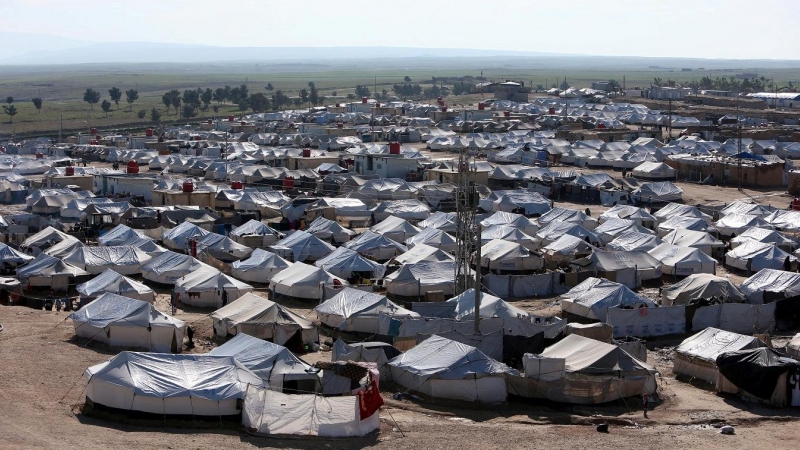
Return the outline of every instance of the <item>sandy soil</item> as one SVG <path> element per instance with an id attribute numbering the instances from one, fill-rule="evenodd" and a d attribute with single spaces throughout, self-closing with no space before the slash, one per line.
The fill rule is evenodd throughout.
<path id="1" fill-rule="evenodd" d="M 553 448 L 653 448 L 728 446 L 735 448 L 755 448 L 767 445 L 776 448 L 792 448 L 800 411 L 770 409 L 746 403 L 734 398 L 717 396 L 708 387 L 675 380 L 671 372 L 671 347 L 677 342 L 658 342 L 649 354 L 649 361 L 658 366 L 663 376 L 660 385 L 662 403 L 644 420 L 638 404 L 621 402 L 600 406 L 582 406 L 546 405 L 531 401 L 513 400 L 505 405 L 489 407 L 416 399 L 393 400 L 391 394 L 398 389 L 387 382 L 383 387 L 387 406 L 382 410 L 383 426 L 380 434 L 360 439 L 343 440 L 299 439 L 255 437 L 231 428 L 170 428 L 133 426 L 87 416 L 80 411 L 84 396 L 83 370 L 110 358 L 116 351 L 94 343 L 75 340 L 72 326 L 65 313 L 41 311 L 20 307 L 0 307 L 0 322 L 5 328 L 0 335 L 0 402 L 3 406 L 3 418 L 0 422 L 0 448 L 98 448 L 115 447 L 200 448 L 260 447 L 275 448 L 360 448 L 365 447 L 388 448 L 511 448 L 547 446 Z M 179 309 L 177 316 L 195 328 L 198 345 L 193 352 L 204 352 L 218 344 L 211 331 L 211 321 L 206 312 Z M 722 436 L 716 430 L 722 424 L 734 424 L 737 430 L 737 436 Z M 530 310 L 548 309 L 548 299 L 519 304 Z M 612 426 L 609 434 L 596 433 L 593 423 L 608 419 Z M 330 352 L 323 351 L 302 356 L 309 362 L 330 359 Z M 156 303 L 166 311 L 167 297 L 162 294 Z M 310 311 L 307 307 L 295 309 L 302 314 Z"/>

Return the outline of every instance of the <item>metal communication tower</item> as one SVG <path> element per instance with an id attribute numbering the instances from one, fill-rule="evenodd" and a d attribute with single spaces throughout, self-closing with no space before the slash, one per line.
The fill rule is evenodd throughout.
<path id="1" fill-rule="evenodd" d="M 459 295 L 471 288 L 475 288 L 475 333 L 480 335 L 479 316 L 481 286 L 480 275 L 480 227 L 476 219 L 479 197 L 476 187 L 475 182 L 470 180 L 470 172 L 475 170 L 474 157 L 470 157 L 469 149 L 462 149 L 459 153 L 458 167 L 459 175 L 459 181 L 456 192 L 457 224 L 456 240 L 457 244 L 455 266 L 455 294 Z"/>

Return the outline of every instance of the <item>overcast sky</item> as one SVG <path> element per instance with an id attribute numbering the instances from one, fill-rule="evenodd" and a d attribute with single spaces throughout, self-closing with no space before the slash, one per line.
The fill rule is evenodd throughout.
<path id="1" fill-rule="evenodd" d="M 800 27 L 792 21 L 800 12 L 800 1 L 796 0 L 612 0 L 608 1 L 438 0 L 278 0 L 0 0 L 0 15 L 3 19 L 3 31 L 49 34 L 95 42 L 142 41 L 229 46 L 273 47 L 375 46 L 490 49 L 582 54 L 675 57 L 800 59 Z"/>

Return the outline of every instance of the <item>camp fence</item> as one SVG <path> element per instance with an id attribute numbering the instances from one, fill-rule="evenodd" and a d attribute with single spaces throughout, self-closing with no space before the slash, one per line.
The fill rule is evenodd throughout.
<path id="1" fill-rule="evenodd" d="M 787 330 L 796 327 L 800 324 L 800 295 L 761 305 L 742 303 L 726 303 L 717 305 L 699 306 L 694 305 L 632 309 L 612 308 L 608 309 L 606 322 L 613 326 L 613 336 L 617 338 L 629 336 L 638 337 L 653 337 L 696 332 L 711 327 L 737 333 L 746 334 Z"/>
<path id="2" fill-rule="evenodd" d="M 392 336 L 396 339 L 415 337 L 419 334 L 435 334 L 446 333 L 451 331 L 471 335 L 474 331 L 474 320 L 459 321 L 446 318 L 429 318 L 397 317 L 382 313 L 378 317 L 379 327 L 379 334 Z M 566 321 L 560 320 L 546 322 L 541 319 L 538 323 L 524 318 L 481 318 L 480 323 L 480 330 L 483 335 L 501 331 L 506 335 L 523 336 L 530 337 L 542 332 L 545 338 L 551 339 L 558 335 L 566 325 Z"/>

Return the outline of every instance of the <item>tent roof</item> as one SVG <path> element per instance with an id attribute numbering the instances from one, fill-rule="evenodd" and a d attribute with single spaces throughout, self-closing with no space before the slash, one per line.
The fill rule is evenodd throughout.
<path id="1" fill-rule="evenodd" d="M 542 356 L 552 358 L 563 358 L 565 362 L 565 368 L 567 372 L 590 374 L 606 374 L 610 373 L 646 371 L 650 373 L 656 373 L 655 367 L 638 360 L 617 346 L 574 334 L 570 334 L 560 341 L 544 350 Z"/>
<path id="2" fill-rule="evenodd" d="M 434 335 L 411 349 L 391 360 L 388 365 L 408 371 L 422 377 L 435 377 L 441 379 L 461 379 L 488 376 L 509 373 L 517 375 L 517 371 L 489 357 L 474 347 L 439 336 Z"/>
<path id="3" fill-rule="evenodd" d="M 231 357 L 262 379 L 268 380 L 274 375 L 280 374 L 285 375 L 294 373 L 307 374 L 311 366 L 306 363 L 293 354 L 285 347 L 241 333 L 224 344 L 211 350 L 207 355 L 211 357 Z"/>
<path id="4" fill-rule="evenodd" d="M 754 348 L 763 346 L 763 343 L 754 337 L 726 331 L 711 327 L 709 327 L 704 330 L 686 339 L 676 348 L 676 352 L 682 353 L 690 357 L 711 362 L 715 362 L 717 357 L 722 353 L 741 350 L 748 348 Z"/>
<path id="5" fill-rule="evenodd" d="M 87 305 L 68 316 L 75 321 L 85 323 L 98 328 L 104 328 L 113 323 L 120 323 L 125 326 L 137 326 L 141 327 L 156 326 L 172 326 L 180 328 L 186 324 L 182 321 L 169 316 L 155 309 L 153 305 L 147 302 L 110 293 L 105 293 Z"/>
<path id="6" fill-rule="evenodd" d="M 525 311 L 520 309 L 497 297 L 481 292 L 480 313 L 480 317 L 487 318 L 497 317 L 504 318 L 508 318 L 527 317 L 529 314 Z M 462 320 L 474 317 L 475 299 L 475 290 L 471 288 L 459 295 L 446 301 L 456 303 L 455 311 L 456 315 L 455 319 Z"/>

